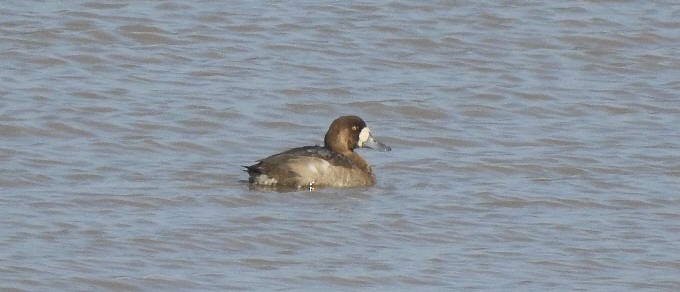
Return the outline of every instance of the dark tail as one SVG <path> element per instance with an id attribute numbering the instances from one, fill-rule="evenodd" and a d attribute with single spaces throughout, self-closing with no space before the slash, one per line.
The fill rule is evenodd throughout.
<path id="1" fill-rule="evenodd" d="M 249 183 L 253 183 L 254 182 L 254 178 L 262 173 L 262 172 L 259 166 L 262 163 L 258 163 L 250 166 L 241 166 L 245 169 L 242 170 L 246 172 L 249 174 Z"/>

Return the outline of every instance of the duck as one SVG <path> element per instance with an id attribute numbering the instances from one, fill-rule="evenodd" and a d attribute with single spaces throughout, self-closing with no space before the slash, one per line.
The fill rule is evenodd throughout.
<path id="1" fill-rule="evenodd" d="M 323 146 L 306 146 L 295 148 L 257 160 L 255 164 L 244 167 L 249 176 L 248 183 L 253 186 L 280 188 L 307 189 L 311 190 L 321 187 L 334 187 L 338 188 L 353 187 L 366 187 L 374 185 L 376 181 L 376 177 L 367 161 L 353 150 L 360 148 L 366 148 L 383 152 L 391 151 L 391 147 L 384 144 L 375 139 L 363 119 L 355 115 L 338 116 L 330 125 L 325 135 Z"/>

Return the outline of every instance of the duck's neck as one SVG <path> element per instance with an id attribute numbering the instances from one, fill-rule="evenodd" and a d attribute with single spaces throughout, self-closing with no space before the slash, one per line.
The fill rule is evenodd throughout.
<path id="1" fill-rule="evenodd" d="M 345 157 L 349 158 L 356 166 L 362 170 L 367 173 L 372 173 L 372 171 L 370 165 L 360 156 L 359 155 L 352 151 L 347 151 L 342 153 Z"/>

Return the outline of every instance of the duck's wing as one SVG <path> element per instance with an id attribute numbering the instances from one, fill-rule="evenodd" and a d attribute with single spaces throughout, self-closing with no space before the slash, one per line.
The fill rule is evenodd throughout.
<path id="1" fill-rule="evenodd" d="M 320 146 L 306 146 L 304 147 L 294 148 L 276 155 L 270 156 L 271 157 L 282 155 L 286 156 L 299 157 L 307 157 L 320 159 L 324 160 L 332 165 L 336 166 L 352 168 L 354 165 L 352 161 L 343 155 L 339 153 L 329 150 L 327 148 Z"/>
<path id="2" fill-rule="evenodd" d="M 320 146 L 306 146 L 288 150 L 284 152 L 259 160 L 256 164 L 245 167 L 250 176 L 248 180 L 252 183 L 263 185 L 285 185 L 298 186 L 310 183 L 307 181 L 311 178 L 322 176 L 329 166 L 333 166 L 342 167 L 350 169 L 355 167 L 352 161 L 343 155 L 329 150 Z"/>

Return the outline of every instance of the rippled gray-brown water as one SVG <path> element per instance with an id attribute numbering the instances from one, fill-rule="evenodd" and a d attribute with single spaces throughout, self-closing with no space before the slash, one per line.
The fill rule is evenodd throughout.
<path id="1" fill-rule="evenodd" d="M 321 2 L 119 1 L 5 1 L 0 9 L 0 276 L 0 289 L 10 291 L 195 290 L 611 290 L 680 290 L 680 6 L 674 1 L 449 1 L 420 3 L 413 1 Z M 360 115 L 393 152 L 360 151 L 378 175 L 374 188 L 316 190 L 311 192 L 268 192 L 249 189 L 240 166 L 294 146 L 320 144 L 331 119 L 344 114 Z"/>

